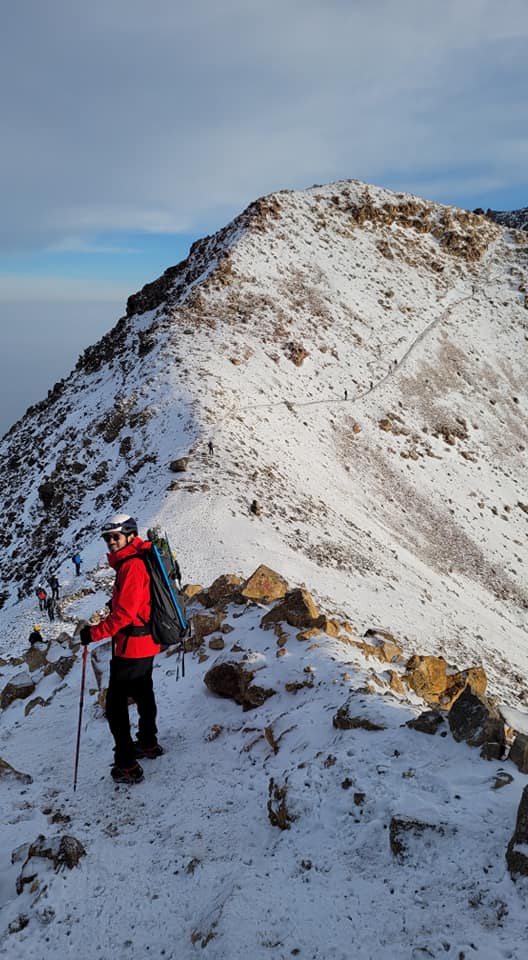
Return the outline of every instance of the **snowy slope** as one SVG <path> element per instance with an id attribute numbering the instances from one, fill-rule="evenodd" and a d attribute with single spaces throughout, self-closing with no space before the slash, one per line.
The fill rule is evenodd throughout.
<path id="1" fill-rule="evenodd" d="M 528 521 L 526 391 L 528 237 L 476 215 L 350 181 L 264 197 L 216 235 L 193 246 L 189 258 L 129 300 L 126 316 L 2 440 L 0 657 L 19 656 L 36 615 L 33 591 L 37 580 L 56 569 L 70 599 L 52 636 L 102 605 L 109 585 L 97 527 L 107 513 L 124 507 L 139 518 L 142 533 L 154 522 L 168 529 L 187 581 L 207 584 L 224 571 L 247 576 L 262 562 L 315 593 L 323 609 L 351 622 L 357 635 L 373 625 L 391 629 L 407 652 L 442 654 L 459 667 L 483 663 L 492 693 L 519 719 L 528 706 L 526 608 L 527 525 Z M 4 937 L 9 957 L 46 957 L 71 948 L 87 957 L 116 956 L 213 957 L 315 957 L 521 956 L 526 929 L 523 899 L 505 869 L 504 855 L 525 778 L 510 765 L 511 784 L 492 790 L 499 767 L 448 737 L 432 739 L 399 726 L 424 705 L 388 690 L 366 696 L 373 667 L 329 637 L 317 648 L 288 639 L 286 657 L 277 658 L 273 639 L 257 626 L 262 612 L 249 608 L 228 638 L 251 652 L 276 694 L 252 715 L 207 693 L 201 678 L 208 663 L 194 662 L 187 683 L 176 685 L 171 658 L 160 658 L 156 674 L 164 755 L 132 797 L 109 782 L 110 737 L 92 699 L 86 704 L 80 789 L 71 793 L 71 768 L 80 671 L 78 662 L 62 684 L 47 676 L 38 694 L 54 698 L 25 717 L 22 703 L 1 712 L 0 757 L 33 777 L 33 784 L 1 780 L 9 814 L 0 877 L 2 931 L 24 913 L 29 925 Z M 65 815 L 88 854 L 75 871 L 51 875 L 43 904 L 13 893 L 19 865 L 8 866 L 12 849 L 54 829 Z M 422 847 L 411 867 L 395 863 L 388 844 L 389 820 L 400 812 L 444 825 L 442 835 Z M 295 820 L 284 833 L 270 824 L 266 808 L 270 778 L 287 783 Z M 330 718 L 348 696 L 386 731 L 335 731 Z M 314 669 L 317 683 L 292 695 L 283 684 L 304 677 L 306 666 Z M 74 582 L 70 555 L 81 549 L 86 573 Z M 267 726 L 284 738 L 276 755 L 263 734 Z M 170 462 L 188 456 L 187 471 L 171 473 Z M 18 668 L 8 662 L 1 667 L 3 685 Z M 258 517 L 248 509 L 255 498 L 262 509 Z M 209 739 L 214 724 L 224 727 L 217 739 Z"/>
<path id="2" fill-rule="evenodd" d="M 189 580 L 209 580 L 225 570 L 243 573 L 265 560 L 295 582 L 307 582 L 328 603 L 366 623 L 373 614 L 413 645 L 467 658 L 482 657 L 493 681 L 504 677 L 504 657 L 521 676 L 526 673 L 526 461 L 526 344 L 528 317 L 519 287 L 526 281 L 528 248 L 525 234 L 502 230 L 481 217 L 351 181 L 263 198 L 217 235 L 195 245 L 188 260 L 129 301 L 129 310 L 150 308 L 122 319 L 114 330 L 82 357 L 73 373 L 11 430 L 2 443 L 2 577 L 13 600 L 21 582 L 30 594 L 38 578 L 57 565 L 64 578 L 74 549 L 81 547 L 87 569 L 103 559 L 96 535 L 101 516 L 125 506 L 146 526 L 155 519 L 168 528 Z M 3 638 L 9 650 L 20 632 L 9 631 L 21 607 L 8 604 Z M 189 453 L 187 473 L 170 474 L 168 463 Z M 247 510 L 254 497 L 262 504 L 262 517 L 253 519 Z M 527 687 L 512 680 L 510 693 L 525 696 Z M 38 496 L 41 484 L 49 484 L 46 507 Z M 215 455 L 207 455 L 207 440 L 214 439 Z M 293 363 L 305 350 L 308 354 L 300 367 Z"/>

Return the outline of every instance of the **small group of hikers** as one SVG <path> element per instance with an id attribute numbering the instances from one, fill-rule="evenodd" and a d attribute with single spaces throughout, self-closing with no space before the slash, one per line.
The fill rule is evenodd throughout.
<path id="1" fill-rule="evenodd" d="M 47 612 L 50 622 L 55 620 L 57 609 L 57 602 L 59 598 L 60 583 L 56 575 L 52 574 L 48 579 L 48 583 L 51 588 L 51 593 L 49 597 L 46 588 L 39 583 L 35 591 L 39 604 L 39 610 L 42 612 Z"/>
<path id="2" fill-rule="evenodd" d="M 106 698 L 106 716 L 114 741 L 114 762 L 110 774 L 117 783 L 135 784 L 143 781 L 143 769 L 138 761 L 145 758 L 154 759 L 163 754 L 163 747 L 158 743 L 156 721 L 157 709 L 153 686 L 153 660 L 162 648 L 152 637 L 151 606 L 151 578 L 146 561 L 147 555 L 153 549 L 151 541 L 139 538 L 137 522 L 126 514 L 118 514 L 102 526 L 101 534 L 108 548 L 107 561 L 115 573 L 115 580 L 108 617 L 94 625 L 84 624 L 80 630 L 80 642 L 84 646 L 112 637 L 112 653 L 109 683 Z M 138 715 L 137 739 L 132 739 L 128 707 L 130 698 L 136 703 Z M 172 554 L 170 560 L 180 574 Z"/>

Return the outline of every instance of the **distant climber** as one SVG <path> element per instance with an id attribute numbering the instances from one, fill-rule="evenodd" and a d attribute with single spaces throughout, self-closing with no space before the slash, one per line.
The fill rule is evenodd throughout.
<path id="1" fill-rule="evenodd" d="M 56 602 L 53 597 L 49 597 L 46 602 L 46 611 L 48 614 L 48 616 L 51 623 L 55 620 L 56 608 Z"/>
<path id="2" fill-rule="evenodd" d="M 46 608 L 47 592 L 43 586 L 39 584 L 36 589 L 36 595 L 38 599 L 39 603 L 39 607 L 40 611 L 44 611 Z"/>
<path id="3" fill-rule="evenodd" d="M 58 579 L 56 575 L 52 574 L 48 581 L 52 591 L 52 599 L 57 600 L 59 599 L 59 594 L 60 584 Z"/>
<path id="4" fill-rule="evenodd" d="M 74 563 L 76 571 L 76 575 L 80 577 L 81 571 L 82 558 L 77 551 L 72 557 L 72 562 Z"/>
<path id="5" fill-rule="evenodd" d="M 250 511 L 253 515 L 258 516 L 262 515 L 261 514 L 261 508 L 259 503 L 255 498 L 251 503 L 250 507 Z"/>
<path id="6" fill-rule="evenodd" d="M 344 396 L 345 402 L 348 398 L 348 391 L 345 387 L 344 392 Z"/>
<path id="7" fill-rule="evenodd" d="M 163 749 L 158 742 L 156 720 L 157 710 L 152 681 L 153 657 L 161 651 L 150 633 L 150 581 L 146 566 L 141 557 L 143 551 L 150 548 L 150 543 L 139 538 L 136 520 L 125 514 L 118 514 L 103 525 L 101 534 L 108 546 L 108 562 L 116 574 L 110 615 L 95 625 L 84 625 L 79 632 L 82 646 L 112 636 L 113 649 L 106 703 L 106 716 L 115 744 L 111 777 L 118 783 L 134 784 L 143 781 L 143 769 L 138 762 L 139 758 L 155 759 L 163 754 Z M 137 741 L 132 740 L 128 707 L 129 696 L 136 702 L 139 718 Z"/>
<path id="8" fill-rule="evenodd" d="M 209 454 L 213 455 L 214 453 L 214 447 L 213 442 L 214 441 L 210 440 L 208 442 L 208 448 Z"/>
<path id="9" fill-rule="evenodd" d="M 32 631 L 29 636 L 28 640 L 31 646 L 32 645 L 38 642 L 43 642 L 40 625 L 35 624 Z"/>

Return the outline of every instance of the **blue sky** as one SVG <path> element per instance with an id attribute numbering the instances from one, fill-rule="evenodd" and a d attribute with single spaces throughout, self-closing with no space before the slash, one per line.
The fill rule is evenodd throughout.
<path id="1" fill-rule="evenodd" d="M 91 0 L 19 0 L 3 11 L 0 66 L 3 131 L 0 171 L 3 201 L 0 228 L 0 332 L 5 344 L 14 320 L 26 336 L 45 320 L 47 349 L 32 376 L 16 364 L 25 349 L 22 335 L 11 329 L 9 368 L 0 362 L 2 428 L 68 370 L 82 348 L 94 340 L 123 313 L 127 296 L 185 256 L 193 239 L 216 230 L 257 197 L 277 189 L 296 188 L 352 177 L 460 206 L 506 209 L 528 205 L 528 3 L 524 0 L 294 0 Z M 10 377 L 25 381 L 27 391 L 13 404 Z M 63 319 L 67 314 L 72 328 L 65 344 Z"/>

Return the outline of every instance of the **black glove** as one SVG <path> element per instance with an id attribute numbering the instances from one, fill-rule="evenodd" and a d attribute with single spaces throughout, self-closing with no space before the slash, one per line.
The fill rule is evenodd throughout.
<path id="1" fill-rule="evenodd" d="M 87 646 L 88 644 L 92 642 L 90 626 L 86 625 L 81 628 L 79 636 L 80 636 L 80 641 L 83 646 Z"/>

